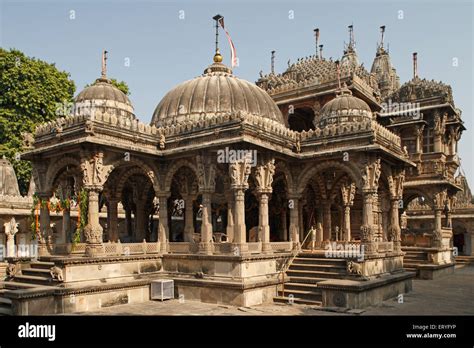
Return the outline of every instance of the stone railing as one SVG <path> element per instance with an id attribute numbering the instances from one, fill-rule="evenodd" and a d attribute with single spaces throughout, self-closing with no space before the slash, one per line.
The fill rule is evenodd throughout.
<path id="1" fill-rule="evenodd" d="M 284 242 L 272 242 L 270 243 L 271 247 L 274 252 L 288 252 L 292 250 L 293 243 L 290 241 L 286 241 Z"/>
<path id="2" fill-rule="evenodd" d="M 119 242 L 115 243 L 109 242 L 103 243 L 104 251 L 104 255 L 128 255 L 143 254 L 160 253 L 160 242 L 146 242 L 144 241 L 140 243 L 121 243 Z M 47 250 L 54 250 L 54 254 L 65 255 L 84 255 L 86 248 L 86 243 L 78 243 L 74 245 L 71 243 L 65 243 L 63 244 L 55 244 L 47 246 Z"/>
<path id="3" fill-rule="evenodd" d="M 380 252 L 390 252 L 394 250 L 393 246 L 393 242 L 389 241 L 391 242 L 376 242 L 377 247 L 377 251 Z"/>
<path id="4" fill-rule="evenodd" d="M 169 242 L 168 245 L 168 251 L 171 253 L 190 253 L 192 250 L 192 246 L 197 244 L 193 243 L 185 242 Z"/>
<path id="5" fill-rule="evenodd" d="M 322 129 L 318 127 L 314 130 L 304 131 L 300 132 L 302 141 L 313 138 L 320 138 L 333 137 L 370 131 L 374 132 L 376 137 L 384 139 L 393 144 L 401 147 L 401 141 L 400 137 L 384 127 L 374 120 L 365 120 L 367 121 L 344 124 L 336 124 L 328 125 Z"/>
<path id="6" fill-rule="evenodd" d="M 206 130 L 214 126 L 228 123 L 245 124 L 253 125 L 277 136 L 285 138 L 289 140 L 295 141 L 297 136 L 297 132 L 291 130 L 281 123 L 275 120 L 252 114 L 239 111 L 236 113 L 227 113 L 211 115 L 196 114 L 192 115 L 187 115 L 185 120 L 181 122 L 174 122 L 168 125 L 164 125 L 162 128 L 164 136 L 168 137 L 199 130 Z"/>
<path id="7" fill-rule="evenodd" d="M 251 242 L 249 243 L 248 244 L 248 250 L 250 254 L 255 253 L 253 254 L 260 253 L 261 253 L 262 249 L 262 243 L 260 242 Z"/>
<path id="8" fill-rule="evenodd" d="M 35 133 L 36 137 L 53 133 L 60 133 L 65 130 L 84 123 L 87 122 L 93 122 L 110 125 L 117 128 L 143 134 L 154 135 L 159 134 L 159 129 L 153 125 L 146 124 L 136 119 L 132 119 L 128 117 L 112 115 L 108 113 L 103 113 L 99 111 L 92 114 L 82 114 L 66 116 L 37 126 Z"/>

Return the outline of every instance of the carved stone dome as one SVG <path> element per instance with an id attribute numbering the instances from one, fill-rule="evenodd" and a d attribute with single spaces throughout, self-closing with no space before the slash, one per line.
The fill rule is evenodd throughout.
<path id="1" fill-rule="evenodd" d="M 270 119 L 284 125 L 283 117 L 278 107 L 271 97 L 261 88 L 245 80 L 240 79 L 234 76 L 231 70 L 222 63 L 216 62 L 207 68 L 203 75 L 179 84 L 165 95 L 154 111 L 151 124 L 158 127 L 178 124 L 195 116 L 208 116 L 229 114 L 242 112 Z"/>
<path id="2" fill-rule="evenodd" d="M 17 178 L 13 167 L 7 159 L 4 156 L 0 161 L 0 195 L 9 196 L 20 196 L 20 193 Z"/>
<path id="3" fill-rule="evenodd" d="M 352 95 L 351 91 L 345 86 L 339 90 L 337 96 L 333 99 L 325 104 L 321 109 L 320 116 L 315 121 L 315 126 L 322 128 L 328 125 L 360 122 L 372 119 L 372 112 L 368 104 L 363 100 Z"/>
<path id="4" fill-rule="evenodd" d="M 75 113 L 89 112 L 91 107 L 95 107 L 96 110 L 100 110 L 102 112 L 108 112 L 112 114 L 135 118 L 132 103 L 126 95 L 111 83 L 109 79 L 103 77 L 96 80 L 95 83 L 87 87 L 79 93 L 75 99 Z"/>

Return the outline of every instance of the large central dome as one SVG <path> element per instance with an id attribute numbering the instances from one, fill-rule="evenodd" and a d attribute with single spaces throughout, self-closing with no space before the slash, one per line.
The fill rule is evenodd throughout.
<path id="1" fill-rule="evenodd" d="M 220 62 L 216 62 L 205 70 L 203 75 L 180 84 L 167 93 L 155 109 L 151 123 L 157 127 L 178 124 L 196 115 L 209 116 L 242 112 L 260 116 L 284 124 L 283 117 L 278 107 L 271 97 L 264 90 L 249 82 L 235 77 L 230 69 Z"/>

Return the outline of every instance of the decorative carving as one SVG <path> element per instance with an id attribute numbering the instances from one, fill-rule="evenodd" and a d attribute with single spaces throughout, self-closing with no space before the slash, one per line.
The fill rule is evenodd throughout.
<path id="1" fill-rule="evenodd" d="M 166 140 L 163 128 L 159 128 L 159 146 L 161 150 L 164 150 L 165 148 Z"/>
<path id="2" fill-rule="evenodd" d="M 234 162 L 229 164 L 229 174 L 231 181 L 231 188 L 239 188 L 248 189 L 248 178 L 251 172 L 251 164 L 248 158 L 244 157 L 242 160 Z"/>
<path id="3" fill-rule="evenodd" d="M 363 182 L 363 186 L 364 190 L 371 190 L 376 191 L 378 188 L 378 183 L 381 173 L 381 162 L 380 158 L 377 158 L 376 160 L 370 161 L 365 165 L 363 175 L 362 173 Z"/>
<path id="4" fill-rule="evenodd" d="M 108 173 L 112 170 L 113 166 L 111 165 L 103 165 L 103 152 L 98 152 L 90 159 L 83 157 L 81 160 L 81 169 L 83 176 L 83 186 L 103 186 L 106 180 Z"/>
<path id="5" fill-rule="evenodd" d="M 446 113 L 441 116 L 439 114 L 435 115 L 434 122 L 434 126 L 433 130 L 436 136 L 437 135 L 442 135 L 445 133 L 446 127 L 447 114 Z"/>
<path id="6" fill-rule="evenodd" d="M 9 263 L 6 269 L 6 275 L 11 278 L 16 276 L 19 272 L 19 268 L 16 263 Z"/>
<path id="7" fill-rule="evenodd" d="M 348 261 L 346 267 L 346 269 L 349 274 L 362 275 L 362 265 L 353 261 Z"/>
<path id="8" fill-rule="evenodd" d="M 388 176 L 387 179 L 388 180 L 391 197 L 393 199 L 401 199 L 403 195 L 403 186 L 405 179 L 405 170 L 403 169 L 398 171 L 397 171 L 393 174 Z"/>
<path id="9" fill-rule="evenodd" d="M 448 196 L 446 188 L 434 194 L 434 198 L 433 196 L 434 209 L 437 210 L 441 210 L 445 209 L 445 208 L 448 203 Z"/>
<path id="10" fill-rule="evenodd" d="M 50 272 L 51 278 L 54 280 L 58 280 L 56 281 L 62 282 L 64 281 L 63 274 L 63 273 L 62 269 L 56 266 L 52 266 L 54 267 L 51 267 Z"/>
<path id="11" fill-rule="evenodd" d="M 255 178 L 257 185 L 257 190 L 261 192 L 264 191 L 271 192 L 272 188 L 273 177 L 275 172 L 275 160 L 271 158 L 271 160 L 264 164 L 256 167 L 255 172 Z"/>
<path id="12" fill-rule="evenodd" d="M 199 188 L 201 192 L 206 191 L 213 191 L 215 188 L 216 171 L 216 167 L 214 163 L 213 164 L 210 156 L 197 155 L 196 159 L 197 167 L 197 177 Z"/>
<path id="13" fill-rule="evenodd" d="M 354 182 L 350 183 L 346 181 L 341 186 L 341 191 L 342 199 L 344 206 L 352 206 L 354 201 L 356 190 L 356 185 Z"/>
<path id="14" fill-rule="evenodd" d="M 7 238 L 13 238 L 13 237 L 18 231 L 19 222 L 18 224 L 13 216 L 9 221 L 4 224 L 4 231 L 7 236 Z"/>

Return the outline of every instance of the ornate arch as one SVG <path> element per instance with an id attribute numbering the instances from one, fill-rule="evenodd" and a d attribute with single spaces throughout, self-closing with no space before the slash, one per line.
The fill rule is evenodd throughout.
<path id="1" fill-rule="evenodd" d="M 154 166 L 147 164 L 141 160 L 135 158 L 127 161 L 125 159 L 121 159 L 114 162 L 109 166 L 104 176 L 104 185 L 106 184 L 108 179 L 114 170 L 126 166 L 134 166 L 140 168 L 145 175 L 149 178 L 152 183 L 154 188 L 161 188 L 160 184 L 158 172 Z"/>
<path id="2" fill-rule="evenodd" d="M 46 184 L 47 190 L 52 190 L 55 181 L 57 177 L 59 172 L 69 165 L 74 166 L 81 169 L 80 161 L 78 158 L 68 155 L 62 157 L 52 165 L 48 167 L 46 174 L 46 178 L 47 182 Z M 82 175 L 80 169 L 78 172 Z"/>
<path id="3" fill-rule="evenodd" d="M 333 168 L 337 168 L 347 173 L 356 184 L 359 190 L 362 186 L 362 179 L 359 171 L 357 167 L 350 163 L 345 164 L 337 161 L 327 161 L 314 165 L 309 163 L 297 179 L 300 184 L 298 189 L 298 193 L 302 193 L 308 182 L 313 177 L 319 172 L 325 169 Z"/>
<path id="4" fill-rule="evenodd" d="M 286 163 L 280 160 L 276 164 L 275 168 L 276 172 L 281 172 L 283 175 L 285 179 L 288 193 L 293 193 L 295 190 L 292 173 L 291 172 L 288 167 Z"/>
<path id="5" fill-rule="evenodd" d="M 124 173 L 123 172 L 116 184 L 115 193 L 117 195 L 122 192 L 125 185 L 129 178 L 134 175 L 139 174 L 144 175 L 142 176 L 148 177 L 145 172 L 141 168 L 137 167 L 131 167 L 127 169 L 126 169 Z M 154 182 L 150 183 L 153 184 L 153 183 Z"/>
<path id="6" fill-rule="evenodd" d="M 197 176 L 198 171 L 196 165 L 189 160 L 185 159 L 181 159 L 177 161 L 169 168 L 165 177 L 164 184 L 164 188 L 163 186 L 164 191 L 169 191 L 171 188 L 171 184 L 174 176 L 178 170 L 182 168 L 183 167 L 187 167 L 193 171 L 194 175 L 198 178 L 198 174 Z"/>
<path id="7" fill-rule="evenodd" d="M 429 204 L 429 206 L 433 206 L 434 202 L 433 200 L 433 196 L 426 191 L 422 189 L 418 188 L 405 188 L 404 190 L 403 197 L 403 201 L 404 207 L 408 207 L 408 204 L 414 199 L 421 196 L 425 197 L 426 200 L 427 198 L 427 204 Z"/>

